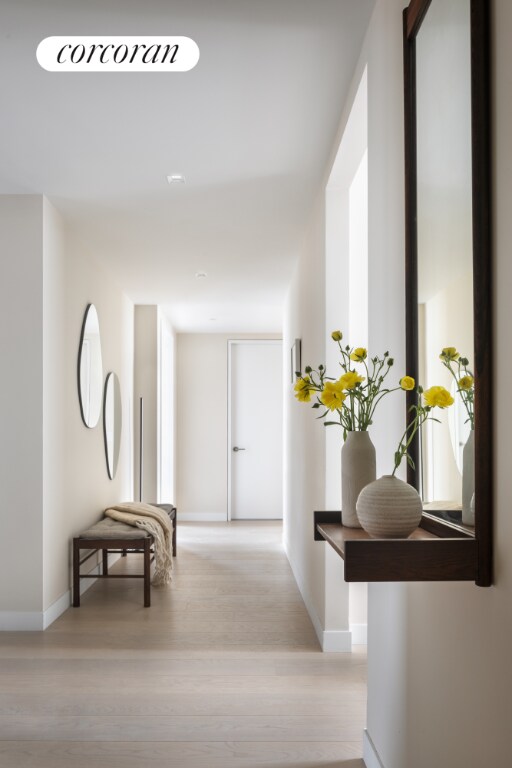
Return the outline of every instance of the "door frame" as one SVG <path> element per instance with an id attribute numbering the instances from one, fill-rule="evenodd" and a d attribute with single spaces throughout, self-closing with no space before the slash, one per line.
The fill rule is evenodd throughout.
<path id="1" fill-rule="evenodd" d="M 261 339 L 253 338 L 251 339 L 232 339 L 228 340 L 228 353 L 227 357 L 228 365 L 227 375 L 228 379 L 227 396 L 228 400 L 227 405 L 227 521 L 231 523 L 232 517 L 232 446 L 232 378 L 232 352 L 234 347 L 241 344 L 252 345 L 283 345 L 283 338 L 275 338 Z"/>

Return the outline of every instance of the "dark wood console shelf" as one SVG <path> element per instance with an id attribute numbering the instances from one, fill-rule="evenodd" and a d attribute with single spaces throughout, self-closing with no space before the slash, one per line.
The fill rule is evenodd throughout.
<path id="1" fill-rule="evenodd" d="M 419 527 L 408 539 L 372 539 L 363 529 L 345 528 L 341 522 L 341 512 L 317 511 L 314 515 L 314 540 L 328 542 L 345 561 L 344 578 L 348 582 L 438 581 L 478 581 L 477 542 L 472 534 L 457 526 L 442 526 L 437 534 L 435 522 L 425 515 Z"/>

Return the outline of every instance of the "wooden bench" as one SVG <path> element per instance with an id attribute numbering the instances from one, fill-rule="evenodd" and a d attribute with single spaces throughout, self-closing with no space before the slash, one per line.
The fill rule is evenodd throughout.
<path id="1" fill-rule="evenodd" d="M 144 607 L 150 607 L 151 601 L 151 581 L 150 574 L 151 564 L 154 558 L 154 551 L 152 547 L 154 543 L 153 536 L 137 528 L 106 517 L 73 539 L 73 607 L 80 607 L 80 580 L 86 578 L 139 578 L 144 580 Z M 108 553 L 119 553 L 125 556 L 128 552 L 143 553 L 143 574 L 110 574 L 108 566 Z M 102 574 L 82 574 L 80 570 L 81 566 L 100 549 L 102 553 Z M 176 508 L 169 504 L 158 504 L 157 506 L 167 512 L 172 524 L 172 554 L 176 557 L 176 527 L 177 519 Z M 90 550 L 88 554 L 81 559 L 81 550 Z"/>

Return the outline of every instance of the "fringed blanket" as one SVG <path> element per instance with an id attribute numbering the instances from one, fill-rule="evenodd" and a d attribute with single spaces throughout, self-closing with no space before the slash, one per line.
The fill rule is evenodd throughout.
<path id="1" fill-rule="evenodd" d="M 113 519 L 147 531 L 154 537 L 155 561 L 155 571 L 152 581 L 153 586 L 162 586 L 170 583 L 172 566 L 171 548 L 172 528 L 167 514 L 157 507 L 148 504 L 135 502 L 127 502 L 111 506 L 105 510 L 105 515 Z"/>

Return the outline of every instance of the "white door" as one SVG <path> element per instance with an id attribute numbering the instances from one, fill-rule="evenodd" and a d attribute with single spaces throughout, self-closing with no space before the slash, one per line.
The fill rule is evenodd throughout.
<path id="1" fill-rule="evenodd" d="M 282 341 L 229 341 L 229 357 L 230 363 L 228 465 L 229 469 L 228 486 L 228 517 L 233 520 L 248 519 L 282 519 L 282 466 L 283 374 Z"/>

